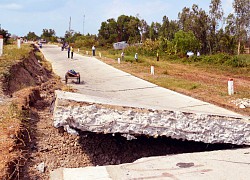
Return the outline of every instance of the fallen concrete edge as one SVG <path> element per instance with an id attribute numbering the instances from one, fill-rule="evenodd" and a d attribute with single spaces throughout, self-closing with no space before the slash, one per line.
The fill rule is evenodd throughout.
<path id="1" fill-rule="evenodd" d="M 227 143 L 239 145 L 250 145 L 250 120 L 242 117 L 232 117 L 213 115 L 209 115 L 197 113 L 190 113 L 177 111 L 161 110 L 154 110 L 150 109 L 110 105 L 105 100 L 105 104 L 96 103 L 95 99 L 91 100 L 92 97 L 84 101 L 83 99 L 71 100 L 68 98 L 57 96 L 55 103 L 53 118 L 54 118 L 54 125 L 56 128 L 63 127 L 70 133 L 75 133 L 73 128 L 83 131 L 87 131 L 108 134 L 114 134 L 116 133 L 125 134 L 128 140 L 135 138 L 133 136 L 139 135 L 154 136 L 152 137 L 164 136 L 176 139 L 189 140 L 207 143 Z"/>
<path id="2" fill-rule="evenodd" d="M 173 108 L 167 108 L 161 109 L 154 107 L 145 105 L 137 104 L 134 102 L 132 103 L 128 101 L 126 102 L 122 102 L 118 101 L 115 99 L 109 99 L 101 97 L 88 95 L 77 93 L 70 92 L 58 90 L 55 91 L 56 98 L 62 99 L 73 100 L 71 101 L 82 102 L 93 103 L 102 104 L 106 104 L 110 105 L 127 107 L 144 108 L 155 110 L 163 110 L 176 111 L 180 111 L 179 109 Z M 250 120 L 250 116 L 245 116 L 240 114 L 236 115 L 232 115 L 224 114 L 213 113 L 212 115 L 224 116 L 229 117 L 235 118 L 246 119 Z M 194 111 L 191 110 L 187 111 L 181 111 L 184 113 L 200 113 L 206 115 L 211 115 L 211 112 L 210 114 L 198 111 Z M 210 103 L 204 102 L 205 103 L 209 104 Z"/>

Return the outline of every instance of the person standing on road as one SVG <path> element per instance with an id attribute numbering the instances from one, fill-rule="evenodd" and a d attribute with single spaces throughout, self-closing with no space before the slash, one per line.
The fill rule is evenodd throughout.
<path id="1" fill-rule="evenodd" d="M 135 61 L 138 62 L 138 53 L 135 53 Z"/>
<path id="2" fill-rule="evenodd" d="M 67 48 L 68 52 L 68 58 L 70 58 L 70 51 L 71 49 L 69 44 L 68 46 L 68 50 Z"/>
<path id="3" fill-rule="evenodd" d="M 92 55 L 95 56 L 95 46 L 93 44 L 92 49 Z"/>
<path id="4" fill-rule="evenodd" d="M 123 62 L 124 58 L 124 52 L 122 52 L 121 55 L 121 59 Z"/>
<path id="5" fill-rule="evenodd" d="M 74 49 L 72 45 L 70 49 L 71 55 L 71 59 L 73 59 Z"/>

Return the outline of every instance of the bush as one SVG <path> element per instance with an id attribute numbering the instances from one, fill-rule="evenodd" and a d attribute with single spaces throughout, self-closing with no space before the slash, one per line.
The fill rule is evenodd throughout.
<path id="1" fill-rule="evenodd" d="M 190 58 L 188 58 L 188 62 L 201 62 L 207 64 L 220 65 L 224 65 L 234 67 L 245 67 L 249 66 L 247 62 L 249 61 L 250 55 L 247 59 L 247 56 L 232 56 L 228 54 L 220 53 L 221 54 L 217 54 L 208 56 L 199 56 L 201 57 L 194 56 Z"/>
<path id="2" fill-rule="evenodd" d="M 247 67 L 247 63 L 245 59 L 244 59 L 239 56 L 234 56 L 233 58 L 225 63 L 226 65 L 234 67 Z"/>

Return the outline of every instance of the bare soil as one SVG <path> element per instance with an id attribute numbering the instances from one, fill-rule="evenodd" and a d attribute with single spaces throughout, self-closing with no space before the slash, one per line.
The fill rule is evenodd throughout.
<path id="1" fill-rule="evenodd" d="M 73 168 L 91 166 L 112 165 L 124 163 L 129 163 L 143 157 L 166 155 L 190 152 L 206 151 L 220 149 L 236 148 L 237 146 L 222 144 L 207 144 L 187 141 L 177 140 L 165 137 L 154 138 L 142 136 L 135 140 L 128 141 L 119 134 L 111 135 L 98 134 L 87 132 L 80 132 L 79 136 L 72 135 L 67 133 L 62 129 L 57 129 L 53 127 L 52 106 L 54 98 L 54 90 L 63 88 L 63 85 L 58 78 L 54 76 L 42 68 L 32 56 L 30 65 L 38 66 L 31 68 L 26 68 L 28 73 L 21 73 L 19 65 L 12 72 L 19 76 L 5 81 L 5 93 L 18 100 L 20 108 L 27 113 L 26 119 L 21 122 L 19 134 L 15 142 L 14 148 L 17 153 L 16 160 L 9 164 L 9 176 L 5 175 L 11 179 L 49 179 L 49 172 L 57 168 L 64 167 L 69 167 Z M 45 165 L 45 172 L 40 172 L 37 167 L 43 161 Z M 35 85 L 37 87 L 20 90 L 23 86 Z M 26 76 L 30 77 L 30 74 L 32 78 L 27 81 Z M 26 82 L 33 82 L 27 85 Z M 7 154 L 10 149 L 6 149 Z M 10 86 L 6 85 L 7 81 Z M 20 73 L 16 73 L 18 70 Z"/>

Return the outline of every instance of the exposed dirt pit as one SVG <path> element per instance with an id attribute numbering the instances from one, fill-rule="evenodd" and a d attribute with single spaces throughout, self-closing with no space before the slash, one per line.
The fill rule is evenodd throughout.
<path id="1" fill-rule="evenodd" d="M 88 132 L 80 132 L 79 136 L 69 134 L 62 129 L 57 129 L 52 126 L 52 115 L 49 106 L 41 106 L 42 101 L 38 101 L 32 110 L 31 119 L 29 126 L 30 130 L 30 137 L 31 141 L 26 143 L 26 156 L 27 162 L 20 175 L 21 179 L 49 179 L 49 171 L 62 167 L 69 168 L 74 168 L 92 166 L 115 165 L 125 163 L 130 163 L 142 157 L 161 156 L 182 153 L 227 149 L 244 147 L 242 146 L 236 146 L 228 144 L 209 144 L 186 141 L 176 140 L 170 138 L 164 137 L 155 138 L 142 136 L 137 138 L 136 140 L 127 141 L 125 137 L 123 137 L 119 134 L 111 135 L 113 134 L 99 134 Z M 40 172 L 36 166 L 44 162 L 45 167 L 44 172 Z M 45 100 L 44 104 L 50 104 L 49 101 Z"/>

